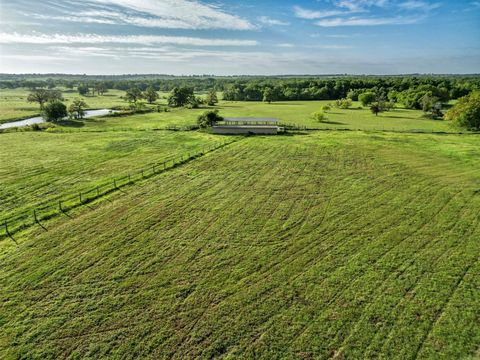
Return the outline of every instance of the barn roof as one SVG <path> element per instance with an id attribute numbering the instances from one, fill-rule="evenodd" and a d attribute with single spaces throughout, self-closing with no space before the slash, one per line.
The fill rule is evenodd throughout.
<path id="1" fill-rule="evenodd" d="M 235 118 L 227 117 L 229 118 L 224 118 L 224 121 L 229 122 L 248 123 L 250 122 L 255 123 L 262 123 L 260 122 L 269 123 L 278 123 L 279 121 L 278 119 L 274 118 Z"/>

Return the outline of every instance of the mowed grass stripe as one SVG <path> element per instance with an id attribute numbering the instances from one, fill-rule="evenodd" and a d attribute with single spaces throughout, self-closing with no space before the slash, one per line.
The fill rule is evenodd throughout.
<path id="1" fill-rule="evenodd" d="M 392 333 L 402 338 L 390 344 L 394 347 L 406 345 L 405 358 L 428 352 L 434 333 L 436 345 L 443 340 L 441 326 L 452 329 L 445 316 L 460 318 L 462 335 L 476 330 L 468 321 L 479 308 L 471 295 L 468 314 L 461 314 L 459 291 L 474 282 L 468 270 L 475 269 L 478 228 L 471 228 L 480 204 L 469 187 L 462 191 L 441 179 L 421 174 L 392 157 L 377 156 L 376 146 L 392 146 L 377 139 L 373 145 L 365 144 L 363 135 L 356 137 L 318 134 L 309 136 L 246 139 L 221 151 L 201 158 L 136 187 L 134 192 L 110 197 L 113 202 L 85 212 L 75 212 L 75 219 L 48 221 L 49 232 L 29 231 L 14 255 L 7 248 L 0 257 L 8 266 L 0 270 L 0 285 L 8 291 L 0 296 L 9 315 L 3 320 L 6 336 L 1 345 L 7 354 L 34 354 L 45 357 L 66 356 L 121 356 L 186 358 L 229 355 L 247 357 L 320 357 L 358 353 L 370 346 L 371 354 L 386 356 L 401 352 L 381 347 Z M 406 291 L 431 288 L 422 295 L 427 300 L 435 299 L 431 278 L 438 278 L 442 296 L 432 305 L 428 301 L 411 306 L 404 299 Z M 464 335 L 462 348 L 445 343 L 442 350 L 455 357 L 471 354 L 478 342 L 474 336 Z M 423 315 L 419 331 L 408 319 L 418 311 Z M 459 261 L 460 254 L 470 253 L 458 270 L 448 260 Z M 445 175 L 465 169 L 452 163 Z M 435 275 L 438 268 L 446 275 Z"/>

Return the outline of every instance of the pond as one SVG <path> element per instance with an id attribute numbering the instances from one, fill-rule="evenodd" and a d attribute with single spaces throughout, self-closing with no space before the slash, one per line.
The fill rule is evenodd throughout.
<path id="1" fill-rule="evenodd" d="M 38 117 L 34 117 L 22 120 L 0 124 L 0 129 L 4 129 L 16 127 L 21 127 L 35 124 L 44 123 L 45 121 L 43 117 L 41 116 L 36 116 Z M 114 110 L 106 109 L 99 109 L 97 110 L 87 110 L 86 109 L 84 118 L 107 115 L 113 111 Z"/>

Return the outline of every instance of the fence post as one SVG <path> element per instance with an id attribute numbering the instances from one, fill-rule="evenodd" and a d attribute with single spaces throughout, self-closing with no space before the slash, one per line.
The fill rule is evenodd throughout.
<path id="1" fill-rule="evenodd" d="M 16 241 L 10 233 L 8 228 L 8 224 L 6 219 L 5 222 L 4 221 L 6 235 L 18 245 L 17 241 Z"/>
<path id="2" fill-rule="evenodd" d="M 132 175 L 128 174 L 128 182 L 131 183 L 131 176 Z"/>
<path id="3" fill-rule="evenodd" d="M 113 184 L 115 189 L 117 189 L 116 179 L 113 179 Z"/>
<path id="4" fill-rule="evenodd" d="M 62 202 L 60 199 L 58 203 L 59 203 L 59 209 L 62 213 L 63 212 L 62 203 Z"/>
<path id="5" fill-rule="evenodd" d="M 39 221 L 37 216 L 36 209 L 33 209 L 34 217 L 35 222 L 41 227 L 43 228 L 41 229 L 47 230 Z"/>
<path id="6" fill-rule="evenodd" d="M 144 171 L 142 168 L 141 173 L 142 178 L 144 178 Z"/>

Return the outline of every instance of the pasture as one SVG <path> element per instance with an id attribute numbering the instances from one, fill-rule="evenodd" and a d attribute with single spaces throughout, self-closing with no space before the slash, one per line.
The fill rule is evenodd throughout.
<path id="1" fill-rule="evenodd" d="M 299 101 L 266 103 L 221 101 L 216 107 L 224 117 L 277 117 L 284 123 L 317 130 L 299 130 L 272 137 L 230 137 L 214 135 L 206 131 L 170 131 L 165 129 L 190 127 L 207 107 L 68 121 L 43 131 L 8 131 L 0 134 L 0 220 L 52 204 L 65 197 L 148 168 L 160 162 L 234 140 L 230 144 L 112 192 L 100 200 L 83 204 L 40 223 L 46 230 L 32 222 L 9 238 L 3 226 L 0 231 L 0 351 L 2 358 L 263 358 L 354 358 L 431 359 L 474 358 L 480 356 L 480 276 L 480 224 L 480 136 L 473 134 L 455 134 L 448 122 L 424 119 L 422 111 L 399 108 L 376 116 L 356 102 L 351 109 L 330 109 L 324 122 L 316 122 L 309 116 L 330 101 Z M 0 90 L 0 121 L 38 113 L 38 105 L 25 103 L 26 90 Z M 126 105 L 122 92 L 111 90 L 105 95 L 85 98 L 90 108 L 107 108 Z M 67 103 L 78 94 L 64 93 Z"/>

